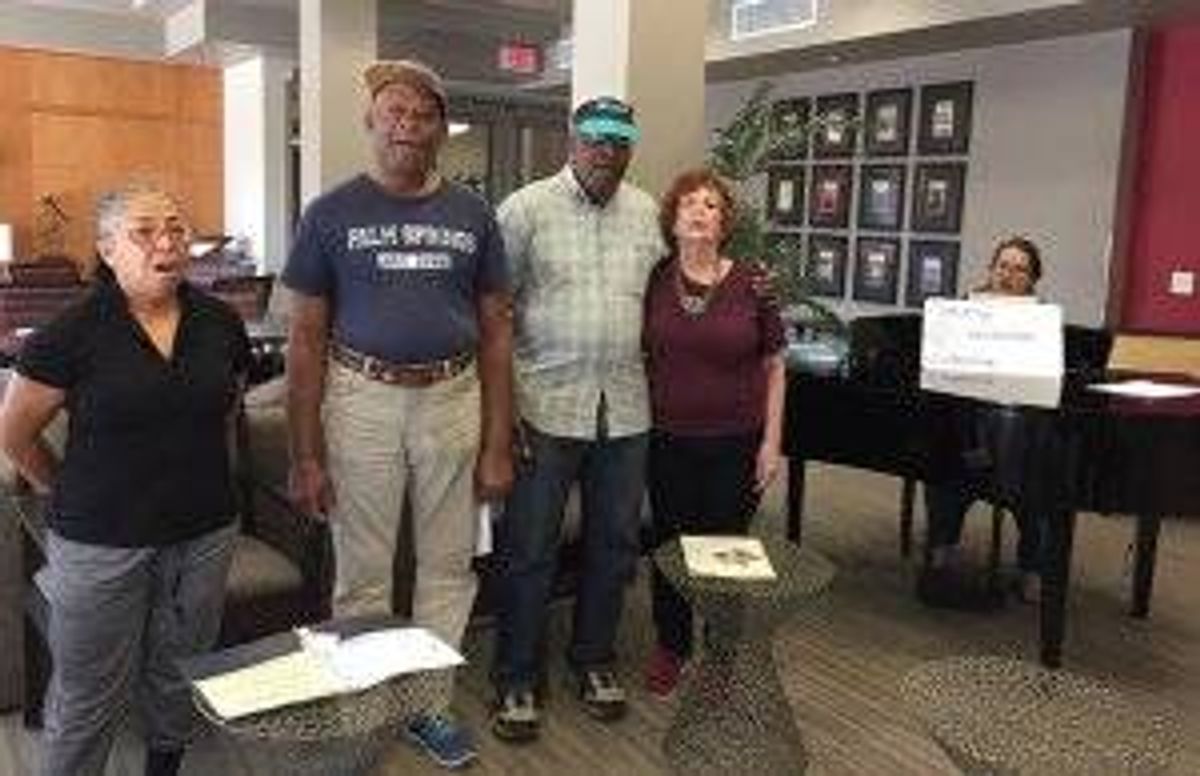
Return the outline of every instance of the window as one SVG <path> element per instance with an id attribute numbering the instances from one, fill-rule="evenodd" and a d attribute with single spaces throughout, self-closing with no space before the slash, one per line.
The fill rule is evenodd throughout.
<path id="1" fill-rule="evenodd" d="M 730 0 L 730 38 L 736 40 L 754 36 L 804 28 L 815 24 L 817 19 L 816 0 Z"/>

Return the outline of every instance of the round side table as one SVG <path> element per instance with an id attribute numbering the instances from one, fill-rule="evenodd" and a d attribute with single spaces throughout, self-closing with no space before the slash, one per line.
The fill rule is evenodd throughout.
<path id="1" fill-rule="evenodd" d="M 773 632 L 792 614 L 801 602 L 826 590 L 834 575 L 834 565 L 817 553 L 781 539 L 760 538 L 777 578 L 770 580 L 742 580 L 693 576 L 688 571 L 678 539 L 662 546 L 654 553 L 654 561 L 676 588 L 693 604 L 704 624 L 704 635 L 694 669 L 686 676 L 678 708 L 664 739 L 664 751 L 677 772 L 691 775 L 749 773 L 779 774 L 802 773 L 807 769 L 807 755 L 789 703 L 781 685 L 771 647 Z"/>
<path id="2" fill-rule="evenodd" d="M 1114 690 L 1088 678 L 1022 661 L 995 657 L 958 657 L 927 662 L 910 671 L 902 681 L 901 694 L 937 743 L 965 774 L 1090 775 L 1165 774 L 1181 742 L 1178 725 L 1165 711 L 1140 708 Z"/>

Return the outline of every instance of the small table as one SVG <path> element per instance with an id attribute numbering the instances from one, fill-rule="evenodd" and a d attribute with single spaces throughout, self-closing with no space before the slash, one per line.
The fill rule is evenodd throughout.
<path id="1" fill-rule="evenodd" d="M 802 773 L 807 767 L 807 756 L 772 655 L 772 634 L 793 612 L 798 603 L 825 590 L 834 577 L 834 565 L 817 553 L 781 539 L 760 538 L 777 577 L 773 580 L 738 580 L 693 576 L 688 572 L 678 540 L 665 544 L 654 554 L 654 561 L 670 581 L 696 607 L 705 625 L 702 650 L 695 667 L 683 687 L 678 709 L 662 745 L 677 772 L 691 774 L 769 773 L 773 774 Z"/>
<path id="2" fill-rule="evenodd" d="M 252 759 L 252 772 L 283 774 L 355 774 L 367 772 L 390 741 L 396 738 L 406 720 L 418 714 L 435 708 L 444 696 L 450 680 L 451 669 L 401 675 L 363 691 L 321 699 L 230 720 L 219 718 L 196 693 L 196 706 L 218 731 L 238 742 Z M 299 638 L 290 632 L 182 661 L 180 667 L 191 682 L 299 649 Z M 371 630 L 407 624 L 404 620 L 389 617 L 337 620 L 311 627 L 313 631 L 332 632 L 345 637 Z"/>
<path id="3" fill-rule="evenodd" d="M 960 657 L 927 662 L 908 672 L 900 688 L 904 699 L 939 745 L 965 774 L 1106 774 L 1158 774 L 1167 772 L 1181 741 L 1177 724 L 1166 712 L 1137 707 L 1115 691 L 1095 681 L 1061 670 L 1052 670 L 1027 662 L 996 657 Z"/>

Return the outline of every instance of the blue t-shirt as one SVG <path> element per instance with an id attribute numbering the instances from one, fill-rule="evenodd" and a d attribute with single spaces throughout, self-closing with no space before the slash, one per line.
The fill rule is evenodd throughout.
<path id="1" fill-rule="evenodd" d="M 479 295 L 508 291 L 509 275 L 501 237 L 490 206 L 475 193 L 447 182 L 427 196 L 407 198 L 391 195 L 367 175 L 361 175 L 316 198 L 306 209 L 282 278 L 285 285 L 305 295 L 326 297 L 331 304 L 332 338 L 350 348 L 397 364 L 418 363 L 446 358 L 477 347 L 478 336 L 476 301 Z"/>

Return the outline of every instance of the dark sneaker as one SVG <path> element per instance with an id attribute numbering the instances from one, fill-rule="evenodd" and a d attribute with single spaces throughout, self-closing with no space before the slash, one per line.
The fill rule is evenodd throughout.
<path id="1" fill-rule="evenodd" d="M 464 727 L 443 715 L 427 714 L 413 718 L 406 726 L 406 734 L 409 739 L 419 746 L 440 766 L 450 769 L 461 768 L 477 758 L 477 752 L 470 735 Z"/>
<path id="2" fill-rule="evenodd" d="M 612 721 L 621 718 L 626 713 L 626 696 L 616 677 L 615 673 L 608 669 L 595 668 L 581 671 L 577 675 L 577 690 L 578 696 L 588 714 L 601 721 Z"/>
<path id="3" fill-rule="evenodd" d="M 504 692 L 499 699 L 492 720 L 492 732 L 497 738 L 510 743 L 522 743 L 535 740 L 539 736 L 540 719 L 532 690 L 510 690 Z"/>
<path id="4" fill-rule="evenodd" d="M 662 700 L 669 698 L 676 688 L 680 680 L 684 662 L 681 658 L 671 651 L 661 646 L 657 646 L 648 661 L 645 671 L 645 682 L 647 690 L 654 696 Z"/>

